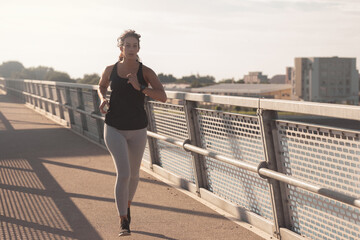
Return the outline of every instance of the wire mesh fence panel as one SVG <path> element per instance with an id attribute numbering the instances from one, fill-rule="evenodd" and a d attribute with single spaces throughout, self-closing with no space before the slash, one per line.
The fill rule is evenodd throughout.
<path id="1" fill-rule="evenodd" d="M 277 121 L 278 135 L 282 154 L 281 160 L 286 174 L 297 178 L 309 183 L 321 186 L 327 188 L 358 198 L 360 197 L 360 148 L 359 132 L 340 130 L 305 124 Z M 287 191 L 288 201 L 288 207 L 291 218 L 292 230 L 302 235 L 310 237 L 314 239 L 360 239 L 360 210 L 350 206 L 334 200 L 288 185 Z"/>
<path id="2" fill-rule="evenodd" d="M 188 133 L 186 120 L 184 107 L 179 105 L 167 104 L 156 102 L 150 102 L 151 106 L 153 110 L 154 122 L 154 126 L 156 130 L 156 133 L 178 140 L 183 141 L 189 138 Z M 191 153 L 187 152 L 180 148 L 174 146 L 168 143 L 158 141 L 158 150 L 160 158 L 159 160 L 160 166 L 189 181 L 193 183 L 195 182 L 194 172 L 192 165 L 192 157 Z"/>
<path id="3" fill-rule="evenodd" d="M 258 118 L 249 116 L 202 109 L 197 109 L 197 117 L 199 122 L 201 139 L 204 147 L 209 150 L 228 157 L 249 163 L 258 164 L 265 159 Z M 215 194 L 268 219 L 273 219 L 270 196 L 267 181 L 259 177 L 258 175 L 208 157 L 206 157 L 207 179 L 208 177 L 209 190 Z"/>

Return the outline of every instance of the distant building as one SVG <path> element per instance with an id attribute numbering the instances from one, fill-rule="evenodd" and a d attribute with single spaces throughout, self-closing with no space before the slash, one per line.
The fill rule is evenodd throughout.
<path id="1" fill-rule="evenodd" d="M 249 72 L 249 74 L 248 75 L 244 75 L 244 83 L 248 84 L 259 83 L 268 83 L 269 80 L 268 79 L 267 75 L 262 75 L 262 72 Z"/>
<path id="2" fill-rule="evenodd" d="M 162 84 L 165 90 L 170 90 L 186 92 L 189 91 L 191 84 L 185 83 L 164 83 Z"/>
<path id="3" fill-rule="evenodd" d="M 315 57 L 313 58 L 295 58 L 294 78 L 292 84 L 292 97 L 293 99 L 317 102 L 342 103 L 358 105 L 359 101 L 358 93 L 359 91 L 359 74 L 356 68 L 356 58 L 346 58 L 332 57 L 328 58 L 322 57 Z"/>
<path id="4" fill-rule="evenodd" d="M 222 95 L 233 96 L 259 97 L 264 98 L 287 99 L 291 99 L 291 84 L 217 84 L 209 86 L 198 88 L 191 88 L 191 92 L 197 93 Z"/>
<path id="5" fill-rule="evenodd" d="M 284 75 L 276 75 L 274 76 L 268 81 L 272 84 L 284 84 L 286 83 L 285 78 L 286 80 L 286 76 Z"/>
<path id="6" fill-rule="evenodd" d="M 294 73 L 294 68 L 292 67 L 286 67 L 285 82 L 287 84 L 291 84 L 292 82 L 293 77 Z"/>

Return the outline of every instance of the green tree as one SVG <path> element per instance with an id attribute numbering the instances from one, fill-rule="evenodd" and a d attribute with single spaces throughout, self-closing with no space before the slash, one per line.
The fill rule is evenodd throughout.
<path id="1" fill-rule="evenodd" d="M 18 78 L 20 74 L 25 68 L 20 62 L 16 61 L 9 61 L 7 62 L 3 62 L 1 66 L 0 64 L 0 76 L 7 78 Z"/>
<path id="2" fill-rule="evenodd" d="M 68 74 L 63 72 L 53 71 L 54 72 L 49 72 L 49 74 L 47 76 L 47 80 L 51 81 L 66 82 L 75 83 L 75 80 L 71 79 L 69 75 Z"/>
<path id="3" fill-rule="evenodd" d="M 54 69 L 52 68 L 47 67 L 43 66 L 39 66 L 37 67 L 32 67 L 24 69 L 20 74 L 19 78 L 26 79 L 47 80 L 48 80 L 49 76 L 54 72 Z"/>
<path id="4" fill-rule="evenodd" d="M 190 84 L 196 81 L 197 80 L 195 75 L 192 75 L 188 76 L 184 76 L 180 79 L 177 81 L 180 83 L 190 83 Z"/>
<path id="5" fill-rule="evenodd" d="M 202 83 L 201 85 L 200 82 L 198 80 L 194 80 L 191 84 L 190 87 L 193 88 L 197 88 L 202 87 Z"/>
<path id="6" fill-rule="evenodd" d="M 162 73 L 159 73 L 158 76 L 161 83 L 173 83 L 177 81 L 177 77 L 176 79 L 172 74 L 167 75 Z"/>
<path id="7" fill-rule="evenodd" d="M 77 79 L 76 81 L 77 83 L 88 84 L 97 85 L 99 83 L 100 77 L 98 74 L 94 73 L 95 74 L 84 74 L 84 77 L 81 79 Z"/>
<path id="8" fill-rule="evenodd" d="M 0 66 L 0 76 L 7 78 L 12 78 L 29 79 L 40 80 L 57 81 L 66 82 L 70 82 L 74 83 L 75 82 L 67 73 L 63 72 L 55 71 L 53 68 L 42 66 L 26 68 L 20 62 L 14 61 L 3 62 Z"/>
<path id="9" fill-rule="evenodd" d="M 235 82 L 234 78 L 230 78 L 232 79 L 224 79 L 218 82 L 219 83 L 235 83 Z"/>
<path id="10" fill-rule="evenodd" d="M 199 85 L 199 87 L 204 86 L 215 84 L 215 78 L 212 76 L 207 75 L 205 76 L 195 75 L 192 75 L 188 76 L 184 76 L 176 82 L 183 83 L 189 83 L 195 85 Z"/>
<path id="11" fill-rule="evenodd" d="M 201 76 L 197 75 L 197 80 L 198 78 L 199 82 L 207 85 L 210 85 L 215 83 L 215 78 L 212 76 L 207 75 L 205 76 Z"/>

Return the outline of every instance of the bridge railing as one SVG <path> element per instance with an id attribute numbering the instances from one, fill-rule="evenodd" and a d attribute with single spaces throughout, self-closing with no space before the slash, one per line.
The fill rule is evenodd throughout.
<path id="1" fill-rule="evenodd" d="M 169 102 L 161 103 L 147 98 L 146 105 L 149 121 L 147 146 L 144 157 L 143 165 L 232 214 L 239 219 L 250 223 L 270 234 L 282 239 L 300 239 L 307 237 L 314 239 L 360 239 L 360 142 L 359 135 L 360 107 L 343 105 L 305 102 L 198 94 L 167 91 Z M 28 106 L 91 140 L 103 145 L 103 117 L 98 110 L 99 102 L 97 94 L 97 86 L 44 81 L 0 79 L 0 87 L 12 94 L 22 97 Z M 228 111 L 220 111 L 209 109 L 208 104 L 215 105 L 237 106 L 257 110 L 256 114 L 241 114 Z M 295 120 L 287 120 L 280 117 L 285 112 Z M 334 127 L 335 122 L 342 127 Z"/>

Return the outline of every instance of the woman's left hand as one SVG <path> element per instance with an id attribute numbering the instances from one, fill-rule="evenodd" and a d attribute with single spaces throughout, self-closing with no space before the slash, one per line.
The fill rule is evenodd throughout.
<path id="1" fill-rule="evenodd" d="M 129 73 L 127 76 L 128 80 L 129 79 L 127 83 L 131 84 L 133 87 L 135 89 L 139 91 L 140 91 L 140 85 L 136 74 Z"/>

